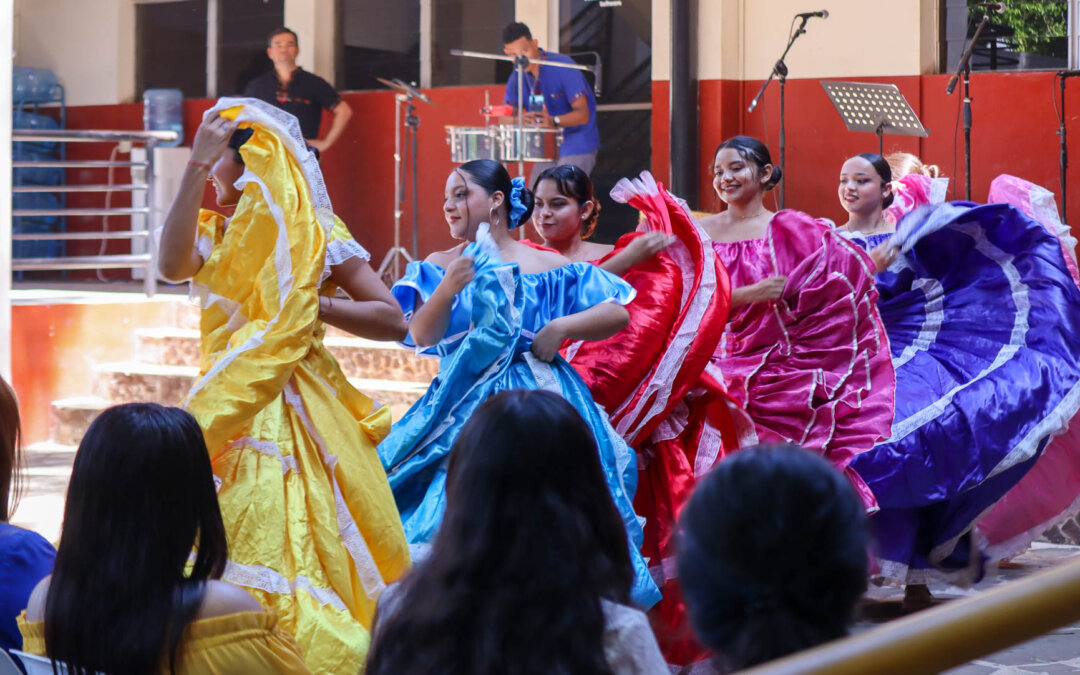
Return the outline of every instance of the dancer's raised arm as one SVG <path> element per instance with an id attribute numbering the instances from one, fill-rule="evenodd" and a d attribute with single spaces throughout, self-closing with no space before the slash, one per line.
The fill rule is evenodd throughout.
<path id="1" fill-rule="evenodd" d="M 214 116 L 201 124 L 196 133 L 190 158 L 183 175 L 178 193 L 166 217 L 159 244 L 158 269 L 162 276 L 169 281 L 178 282 L 191 278 L 202 267 L 203 261 L 195 247 L 198 215 L 204 192 L 205 186 L 213 167 L 222 156 L 238 123 L 219 116 Z"/>

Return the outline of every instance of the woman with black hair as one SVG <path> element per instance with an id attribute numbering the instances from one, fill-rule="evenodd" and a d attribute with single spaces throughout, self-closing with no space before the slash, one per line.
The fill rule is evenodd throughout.
<path id="1" fill-rule="evenodd" d="M 724 673 L 739 671 L 844 636 L 853 620 L 855 607 L 867 586 L 867 531 L 863 504 L 847 479 L 816 454 L 788 444 L 744 449 L 724 461 L 701 481 L 680 518 L 678 569 L 692 625 L 700 641 L 714 652 L 714 662 Z"/>
<path id="2" fill-rule="evenodd" d="M 54 573 L 36 586 L 20 624 L 26 652 L 47 656 L 74 675 L 141 673 L 308 673 L 293 637 L 276 626 L 276 614 L 266 612 L 248 592 L 220 580 L 227 563 L 226 531 L 218 504 L 209 455 L 196 419 L 183 410 L 150 403 L 130 403 L 104 410 L 89 427 L 76 453 L 65 506 L 63 526 Z"/>
<path id="3" fill-rule="evenodd" d="M 610 490 L 622 516 L 635 564 L 634 600 L 644 607 L 654 604 L 659 594 L 639 553 L 642 529 L 631 505 L 637 482 L 635 455 L 619 437 L 579 376 L 557 352 L 566 340 L 595 340 L 609 337 L 628 325 L 626 306 L 634 297 L 633 288 L 589 263 L 572 263 L 557 253 L 524 245 L 510 232 L 527 221 L 533 209 L 533 196 L 520 179 L 511 180 L 504 166 L 491 160 L 475 160 L 451 171 L 446 183 L 443 210 L 452 236 L 463 243 L 410 265 L 392 290 L 409 320 L 409 335 L 404 344 L 441 359 L 440 371 L 427 391 L 400 420 L 379 447 L 414 556 L 423 554 L 441 524 L 445 501 L 446 462 L 454 442 L 473 411 L 491 395 L 509 388 L 554 390 L 575 405 L 594 433 Z"/>
<path id="4" fill-rule="evenodd" d="M 915 611 L 931 603 L 927 582 L 937 580 L 964 585 L 980 580 L 987 566 L 1018 550 L 1002 538 L 986 537 L 976 529 L 978 521 L 1038 462 L 1047 443 L 1080 407 L 1080 291 L 1070 273 L 1057 236 L 1013 205 L 955 202 L 914 211 L 894 226 L 885 213 L 892 199 L 890 166 L 882 156 L 867 153 L 847 159 L 840 172 L 839 198 L 851 217 L 838 231 L 871 252 L 878 268 L 875 280 L 896 374 L 895 415 L 890 436 L 852 461 L 852 467 L 867 481 L 882 509 L 871 517 L 881 578 L 905 584 L 905 608 Z M 1057 503 L 1069 506 L 1076 498 L 1075 487 L 1058 494 L 1061 476 L 1052 476 L 1026 500 L 1035 503 L 1064 495 Z M 1039 517 L 1029 525 L 1038 532 L 1047 524 Z"/>
<path id="5" fill-rule="evenodd" d="M 159 266 L 164 276 L 175 281 L 191 278 L 192 295 L 201 305 L 201 370 L 183 403 L 202 425 L 220 485 L 219 498 L 231 545 L 225 580 L 248 588 L 266 607 L 277 609 L 283 627 L 295 635 L 310 669 L 322 673 L 358 672 L 364 662 L 376 601 L 387 584 L 396 580 L 409 566 L 408 547 L 375 445 L 390 431 L 390 411 L 353 387 L 323 343 L 327 323 L 372 340 L 402 339 L 407 328 L 400 308 L 368 263 L 369 256 L 333 214 L 317 159 L 307 148 L 294 116 L 253 99 L 223 99 L 208 111 L 195 136 L 191 159 L 163 228 Z M 235 208 L 231 217 L 199 208 L 208 173 L 214 183 L 220 205 Z M 339 286 L 350 298 L 336 297 Z"/>
<path id="6" fill-rule="evenodd" d="M 514 390 L 498 393 L 479 406 L 461 429 L 446 467 L 446 512 L 427 559 L 397 586 L 390 589 L 380 604 L 367 674 L 375 675 L 520 673 L 602 675 L 658 675 L 668 672 L 644 614 L 630 606 L 634 572 L 621 518 L 606 483 L 593 430 L 576 408 L 559 394 L 541 390 Z"/>

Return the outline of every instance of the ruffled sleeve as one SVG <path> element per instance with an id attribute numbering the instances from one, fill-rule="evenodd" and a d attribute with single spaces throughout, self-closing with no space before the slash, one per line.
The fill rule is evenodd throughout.
<path id="1" fill-rule="evenodd" d="M 578 313 L 599 304 L 612 303 L 625 306 L 635 299 L 636 291 L 632 286 L 617 276 L 611 274 L 588 262 L 580 262 L 563 266 L 539 275 L 523 275 L 524 279 L 535 282 L 540 311 L 544 314 L 543 324 L 555 318 Z"/>
<path id="2" fill-rule="evenodd" d="M 428 301 L 434 291 L 445 276 L 445 270 L 437 265 L 424 261 L 415 261 L 408 264 L 404 275 L 393 285 L 391 292 L 401 307 L 407 321 L 411 321 L 414 313 L 423 303 Z M 446 339 L 458 338 L 469 331 L 469 313 L 462 308 L 461 293 L 454 299 L 451 309 L 451 317 Z M 409 334 L 400 344 L 409 348 L 416 349 L 419 354 L 440 355 L 447 350 L 439 351 L 439 345 L 420 349 L 416 345 Z"/>
<path id="3" fill-rule="evenodd" d="M 344 222 L 335 215 L 334 220 L 334 225 L 327 240 L 326 257 L 323 271 L 320 281 L 325 281 L 330 275 L 332 267 L 343 263 L 353 258 L 357 258 L 363 261 L 370 261 L 370 253 L 354 239 Z"/>

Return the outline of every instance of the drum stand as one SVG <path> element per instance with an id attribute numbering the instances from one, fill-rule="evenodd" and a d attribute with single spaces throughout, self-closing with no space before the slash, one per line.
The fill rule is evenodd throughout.
<path id="1" fill-rule="evenodd" d="M 392 82 L 382 81 L 397 91 L 395 95 L 395 110 L 394 193 L 395 197 L 394 216 L 394 244 L 384 257 L 377 271 L 380 277 L 395 281 L 401 277 L 400 259 L 404 258 L 408 262 L 413 262 L 418 256 L 418 205 L 417 136 L 420 120 L 413 100 L 419 93 L 411 87 L 396 80 Z M 405 172 L 407 166 L 411 171 L 412 197 L 412 254 L 401 245 L 401 222 L 405 197 Z M 403 160 L 402 132 L 405 127 L 405 145 L 409 156 Z M 403 105 L 405 110 L 404 118 L 402 114 Z M 428 98 L 420 94 L 422 100 Z"/>
<path id="2" fill-rule="evenodd" d="M 524 74 L 531 64 L 538 64 L 550 67 L 574 69 L 591 73 L 597 78 L 594 84 L 594 90 L 599 94 L 600 86 L 600 66 L 598 61 L 597 66 L 588 66 L 549 61 L 542 59 L 531 59 L 523 55 L 514 57 L 496 54 L 454 49 L 450 49 L 450 55 L 491 60 L 509 61 L 514 64 L 517 84 L 517 128 L 514 133 L 518 152 L 517 169 L 518 175 L 524 180 L 528 180 L 525 171 L 525 139 L 523 134 L 524 122 L 524 108 L 526 104 L 524 97 Z M 519 238 L 525 238 L 525 228 L 518 228 Z"/>

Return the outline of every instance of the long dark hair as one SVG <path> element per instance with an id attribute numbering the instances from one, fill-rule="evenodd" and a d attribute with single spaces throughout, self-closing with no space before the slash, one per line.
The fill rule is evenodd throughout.
<path id="1" fill-rule="evenodd" d="M 466 174 L 471 178 L 473 183 L 484 189 L 486 193 L 490 195 L 500 191 L 504 197 L 504 207 L 509 214 L 511 190 L 513 186 L 508 172 L 502 164 L 493 160 L 485 159 L 477 159 L 463 164 L 454 170 Z M 515 221 L 508 221 L 508 229 L 513 229 L 528 221 L 533 211 L 534 201 L 533 193 L 526 187 L 522 187 L 520 195 L 520 199 L 525 208 L 525 212 Z"/>
<path id="2" fill-rule="evenodd" d="M 730 148 L 736 150 L 743 159 L 755 166 L 755 174 L 759 175 L 768 166 L 772 166 L 772 172 L 769 179 L 762 187 L 766 191 L 773 189 L 782 179 L 782 172 L 779 166 L 773 164 L 767 146 L 759 140 L 752 137 L 738 135 L 724 141 L 719 145 L 714 153 L 714 159 L 721 150 Z"/>
<path id="3" fill-rule="evenodd" d="M 879 176 L 883 187 L 889 185 L 892 181 L 892 170 L 888 161 L 881 155 L 874 153 L 861 153 L 856 155 L 869 162 Z M 895 201 L 891 189 L 889 195 L 883 199 L 882 207 L 886 209 Z"/>
<path id="4" fill-rule="evenodd" d="M 701 642 L 718 653 L 721 667 L 739 670 L 820 644 L 846 634 L 856 604 L 867 586 L 867 531 L 863 506 L 847 479 L 823 458 L 797 447 L 780 445 L 745 449 L 720 463 L 698 486 L 680 519 L 682 534 L 679 542 L 678 573 L 692 624 Z"/>
<path id="5" fill-rule="evenodd" d="M 466 424 L 452 450 L 447 476 L 446 513 L 428 558 L 402 584 L 385 619 L 378 622 L 366 672 L 370 675 L 453 674 L 611 674 L 603 652 L 604 619 L 601 598 L 628 605 L 633 575 L 625 529 L 607 487 L 591 429 L 567 401 L 552 392 L 513 390 L 498 394 L 481 405 Z"/>
<path id="6" fill-rule="evenodd" d="M 0 522 L 7 522 L 16 508 L 21 491 L 21 426 L 17 398 L 13 388 L 0 376 Z"/>
<path id="7" fill-rule="evenodd" d="M 595 198 L 592 182 L 586 172 L 574 165 L 568 164 L 548 168 L 541 172 L 533 183 L 533 190 L 534 194 L 542 180 L 552 180 L 555 184 L 559 194 L 575 200 L 581 207 L 590 202 L 594 205 L 591 215 L 582 222 L 581 238 L 586 239 L 592 235 L 596 228 L 601 207 L 600 201 Z"/>
<path id="8" fill-rule="evenodd" d="M 195 419 L 184 410 L 147 403 L 131 403 L 108 408 L 91 424 L 76 453 L 65 507 L 63 529 L 45 607 L 45 648 L 50 658 L 67 664 L 74 675 L 104 672 L 116 675 L 156 673 L 165 656 L 173 669 L 182 632 L 199 608 L 207 579 L 219 579 L 225 567 L 227 553 L 225 533 L 203 435 Z M 186 569 L 194 547 L 196 553 L 189 573 Z"/>

